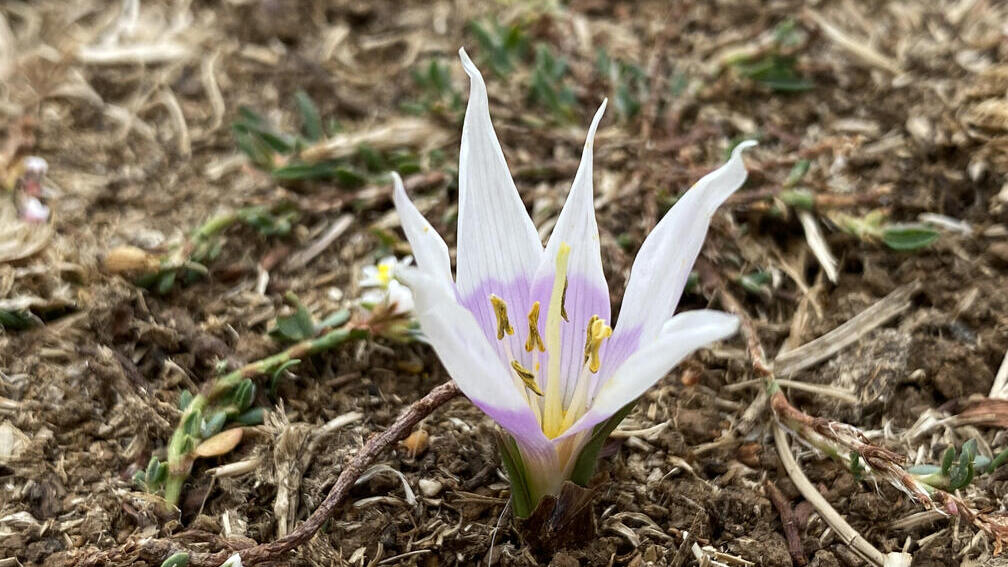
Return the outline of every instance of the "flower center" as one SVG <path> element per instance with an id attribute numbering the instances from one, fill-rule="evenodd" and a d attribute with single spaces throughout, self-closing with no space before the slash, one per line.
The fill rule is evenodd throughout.
<path id="1" fill-rule="evenodd" d="M 377 272 L 376 276 L 379 281 L 383 287 L 387 287 L 390 283 L 392 278 L 392 266 L 388 264 L 379 264 L 377 267 Z"/>
<path id="2" fill-rule="evenodd" d="M 562 373 L 562 324 L 571 324 L 566 308 L 566 297 L 568 286 L 567 269 L 571 246 L 560 244 L 556 260 L 556 269 L 548 304 L 544 333 L 540 335 L 539 320 L 541 305 L 538 300 L 533 303 L 528 314 L 528 333 L 524 344 L 525 360 L 521 361 L 513 353 L 507 336 L 515 334 L 508 315 L 507 304 L 498 296 L 491 294 L 490 301 L 497 321 L 496 337 L 502 343 L 505 355 L 510 363 L 514 384 L 521 391 L 540 422 L 543 432 L 550 438 L 555 438 L 572 425 L 587 409 L 593 375 L 601 369 L 601 344 L 612 335 L 612 328 L 597 315 L 593 315 L 587 324 L 582 363 L 569 401 L 565 404 L 565 392 L 570 391 Z M 541 372 L 540 353 L 549 352 L 545 372 Z"/>

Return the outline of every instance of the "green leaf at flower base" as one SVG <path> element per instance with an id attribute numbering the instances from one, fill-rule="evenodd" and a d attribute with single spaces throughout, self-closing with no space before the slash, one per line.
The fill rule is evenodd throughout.
<path id="1" fill-rule="evenodd" d="M 594 474 L 599 453 L 608 437 L 630 412 L 637 401 L 633 401 L 625 406 L 607 420 L 595 427 L 589 440 L 576 460 L 570 480 L 578 485 L 586 486 Z"/>
<path id="2" fill-rule="evenodd" d="M 893 224 L 884 228 L 882 234 L 882 240 L 889 248 L 900 251 L 912 251 L 924 248 L 931 244 L 940 237 L 940 232 L 922 225 L 910 224 L 903 225 Z"/>
<path id="3" fill-rule="evenodd" d="M 515 441 L 505 433 L 498 433 L 498 444 L 502 462 L 511 484 L 511 492 L 512 506 L 516 517 L 520 519 L 527 518 L 532 512 L 532 498 L 527 477 L 528 474 Z"/>

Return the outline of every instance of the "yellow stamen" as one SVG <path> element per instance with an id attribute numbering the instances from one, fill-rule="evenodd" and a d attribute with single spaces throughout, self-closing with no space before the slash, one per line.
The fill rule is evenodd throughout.
<path id="1" fill-rule="evenodd" d="M 585 362 L 588 363 L 590 371 L 595 374 L 599 371 L 601 363 L 599 351 L 602 341 L 611 336 L 613 330 L 604 321 L 596 316 L 593 316 L 589 324 L 586 335 L 587 335 L 585 351 Z"/>
<path id="2" fill-rule="evenodd" d="M 377 272 L 376 276 L 382 286 L 387 287 L 390 283 L 392 278 L 392 274 L 391 265 L 387 264 L 379 264 L 377 267 Z"/>
<path id="3" fill-rule="evenodd" d="M 535 301 L 528 315 L 529 332 L 525 347 L 526 352 L 532 352 L 535 348 L 541 352 L 545 352 L 545 346 L 539 333 L 538 326 L 538 322 L 540 310 L 540 301 Z"/>
<path id="4" fill-rule="evenodd" d="M 568 289 L 568 281 L 565 273 L 564 283 L 560 306 L 561 310 L 561 316 L 565 322 L 569 322 L 569 318 L 565 308 L 567 291 Z"/>
<path id="5" fill-rule="evenodd" d="M 535 379 L 535 375 L 530 371 L 525 368 L 516 360 L 511 360 L 511 366 L 515 371 L 526 387 L 539 396 L 543 396 L 543 393 L 538 386 Z"/>
<path id="6" fill-rule="evenodd" d="M 556 260 L 556 269 L 547 316 L 545 341 L 547 349 L 550 354 L 547 367 L 547 389 L 544 400 L 543 431 L 549 438 L 553 438 L 560 434 L 563 420 L 563 394 L 561 380 L 561 327 L 560 323 L 563 312 L 563 291 L 566 287 L 568 258 L 570 253 L 570 246 L 565 243 L 560 244 Z"/>
<path id="7" fill-rule="evenodd" d="M 497 319 L 497 340 L 503 340 L 504 334 L 513 335 L 514 331 L 509 322 L 507 311 L 507 305 L 502 299 L 495 295 L 491 294 L 490 299 L 491 303 Z"/>

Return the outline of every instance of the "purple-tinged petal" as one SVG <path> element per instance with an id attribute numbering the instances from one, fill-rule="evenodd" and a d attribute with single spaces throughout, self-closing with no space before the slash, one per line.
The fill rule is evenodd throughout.
<path id="1" fill-rule="evenodd" d="M 757 144 L 754 140 L 737 144 L 728 161 L 720 168 L 706 175 L 684 194 L 644 241 L 633 264 L 620 311 L 614 339 L 624 333 L 639 333 L 643 345 L 659 334 L 662 325 L 673 313 L 681 296 L 691 269 L 699 253 L 715 210 L 745 181 L 747 174 L 742 157 L 742 151 Z"/>
<path id="2" fill-rule="evenodd" d="M 451 294 L 454 288 L 448 248 L 442 237 L 438 233 L 423 216 L 407 196 L 401 179 L 398 173 L 393 173 L 394 189 L 393 200 L 399 216 L 402 227 L 411 246 L 418 267 L 424 272 L 443 285 L 446 293 Z"/>
<path id="3" fill-rule="evenodd" d="M 567 289 L 565 305 L 569 320 L 561 323 L 561 376 L 565 381 L 563 389 L 565 404 L 570 400 L 583 364 L 583 353 L 587 327 L 592 317 L 597 316 L 610 324 L 611 310 L 608 287 L 602 267 L 598 229 L 595 214 L 593 192 L 593 143 L 595 134 L 608 102 L 603 100 L 589 127 L 580 164 L 565 203 L 552 232 L 533 284 L 532 300 L 541 302 L 539 329 L 544 332 L 550 296 L 556 271 L 555 262 L 561 243 L 570 246 L 567 273 Z"/>
<path id="4" fill-rule="evenodd" d="M 586 413 L 557 439 L 561 439 L 582 431 L 586 431 L 607 419 L 627 404 L 639 397 L 678 363 L 698 348 L 733 335 L 738 330 L 738 319 L 734 316 L 723 312 L 708 310 L 696 310 L 678 314 L 664 324 L 657 338 L 628 357 L 604 383 Z"/>
<path id="5" fill-rule="evenodd" d="M 459 51 L 463 66 L 471 81 L 469 100 L 463 127 L 460 155 L 456 285 L 460 300 L 483 322 L 495 320 L 489 299 L 480 288 L 490 282 L 502 283 L 502 288 L 489 290 L 508 304 L 512 320 L 521 321 L 530 307 L 528 285 L 542 257 L 542 244 L 512 179 L 490 118 L 487 94 L 483 78 L 463 49 Z M 524 289 L 512 284 L 522 280 L 526 281 Z M 512 336 L 510 341 L 517 345 L 519 341 Z M 481 296 L 473 296 L 478 290 Z"/>
<path id="6" fill-rule="evenodd" d="M 478 407 L 510 433 L 522 447 L 541 452 L 550 446 L 535 415 L 522 392 L 515 387 L 510 369 L 506 367 L 485 337 L 471 312 L 457 303 L 455 297 L 446 293 L 441 283 L 429 275 L 415 268 L 402 268 L 397 276 L 413 290 L 416 315 L 423 333 L 446 369 L 464 394 Z"/>

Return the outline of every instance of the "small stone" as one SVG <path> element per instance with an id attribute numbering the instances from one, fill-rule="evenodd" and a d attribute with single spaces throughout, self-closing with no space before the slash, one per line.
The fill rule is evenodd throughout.
<path id="1" fill-rule="evenodd" d="M 439 481 L 428 479 L 420 479 L 418 483 L 421 492 L 425 497 L 432 498 L 437 496 L 443 490 L 443 484 Z"/>
<path id="2" fill-rule="evenodd" d="M 411 458 L 416 458 L 421 455 L 427 450 L 429 442 L 429 433 L 425 430 L 419 428 L 399 443 L 407 450 Z"/>

